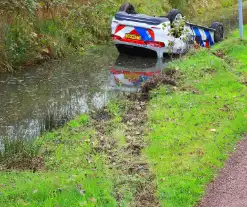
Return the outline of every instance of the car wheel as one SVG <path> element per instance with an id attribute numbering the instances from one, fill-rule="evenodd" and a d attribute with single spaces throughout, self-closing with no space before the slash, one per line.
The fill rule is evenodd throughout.
<path id="1" fill-rule="evenodd" d="M 184 17 L 182 13 L 177 9 L 173 9 L 168 13 L 167 17 L 170 21 L 172 25 L 174 22 L 180 21 L 183 17 Z"/>
<path id="2" fill-rule="evenodd" d="M 124 3 L 120 8 L 119 11 L 125 12 L 129 14 L 137 14 L 137 12 L 135 10 L 134 6 L 132 4 L 128 3 Z"/>
<path id="3" fill-rule="evenodd" d="M 214 22 L 211 26 L 210 28 L 214 29 L 215 30 L 214 35 L 214 39 L 215 43 L 216 43 L 220 42 L 224 40 L 224 27 L 222 23 L 218 22 Z"/>

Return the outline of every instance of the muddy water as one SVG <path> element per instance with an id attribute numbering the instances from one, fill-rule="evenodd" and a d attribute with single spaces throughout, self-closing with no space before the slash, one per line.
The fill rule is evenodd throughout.
<path id="1" fill-rule="evenodd" d="M 104 46 L 92 51 L 82 57 L 72 57 L 66 60 L 50 62 L 33 68 L 26 69 L 22 72 L 16 74 L 6 75 L 0 75 L 0 139 L 4 137 L 17 138 L 32 138 L 38 136 L 44 131 L 63 125 L 69 120 L 73 118 L 77 115 L 90 110 L 94 110 L 103 107 L 110 97 L 115 96 L 121 91 L 126 91 L 133 92 L 137 91 L 143 81 L 150 74 L 142 73 L 142 71 L 147 72 L 154 71 L 158 72 L 165 67 L 154 59 L 132 58 L 124 56 L 118 57 L 118 53 L 113 46 Z"/>

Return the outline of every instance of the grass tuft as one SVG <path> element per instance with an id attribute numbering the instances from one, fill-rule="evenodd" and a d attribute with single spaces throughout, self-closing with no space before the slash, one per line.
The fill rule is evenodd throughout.
<path id="1" fill-rule="evenodd" d="M 36 170 L 37 167 L 42 167 L 39 162 L 41 161 L 41 158 L 39 158 L 40 146 L 37 142 L 33 141 L 27 141 L 23 139 L 15 139 L 11 140 L 7 138 L 4 138 L 2 143 L 3 147 L 3 148 L 0 152 L 0 168 L 2 168 L 2 170 L 7 169 L 15 169 L 24 170 L 28 169 L 32 170 Z"/>

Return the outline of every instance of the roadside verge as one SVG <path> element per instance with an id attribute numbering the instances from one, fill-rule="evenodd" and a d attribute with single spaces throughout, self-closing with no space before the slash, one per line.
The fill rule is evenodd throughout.
<path id="1" fill-rule="evenodd" d="M 181 79 L 180 86 L 171 89 L 164 86 L 152 93 L 153 97 L 148 106 L 148 120 L 151 131 L 147 137 L 151 144 L 146 150 L 146 152 L 152 165 L 152 170 L 156 176 L 159 195 L 162 205 L 167 207 L 182 206 L 184 207 L 196 205 L 203 195 L 207 184 L 211 182 L 218 172 L 238 142 L 242 139 L 244 134 L 247 130 L 247 90 L 246 86 L 247 70 L 247 42 L 238 40 L 238 31 L 235 31 L 228 39 L 210 50 L 202 50 L 193 54 L 188 55 L 181 60 L 175 61 L 169 65 L 181 72 Z M 246 26 L 244 31 L 247 32 Z"/>

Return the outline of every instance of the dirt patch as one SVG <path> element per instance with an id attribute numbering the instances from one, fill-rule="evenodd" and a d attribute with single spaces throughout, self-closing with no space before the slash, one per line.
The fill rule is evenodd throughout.
<path id="1" fill-rule="evenodd" d="M 180 90 L 183 91 L 189 92 L 195 94 L 199 94 L 200 92 L 192 85 L 185 85 L 183 86 L 182 86 Z"/>
<path id="2" fill-rule="evenodd" d="M 226 55 L 223 51 L 217 51 L 213 52 L 213 54 L 214 55 L 222 59 L 224 59 Z"/>
<path id="3" fill-rule="evenodd" d="M 29 170 L 33 171 L 34 173 L 37 171 L 44 169 L 44 160 L 42 157 L 28 158 L 21 158 L 21 159 L 17 157 L 18 158 L 12 158 L 14 159 L 7 160 L 0 165 L 0 171 L 12 170 L 16 170 L 20 171 Z"/>
<path id="4" fill-rule="evenodd" d="M 247 80 L 245 81 L 242 82 L 242 83 L 247 86 Z"/>
<path id="5" fill-rule="evenodd" d="M 153 78 L 146 82 L 142 85 L 141 92 L 143 96 L 148 95 L 150 91 L 157 88 L 161 85 L 167 85 L 176 86 L 177 84 L 177 80 L 176 82 L 178 71 L 174 69 L 170 69 L 163 73 L 159 74 L 153 76 Z"/>
<path id="6" fill-rule="evenodd" d="M 91 114 L 91 117 L 96 121 L 107 121 L 111 119 L 112 117 L 110 113 L 105 109 L 104 109 L 102 110 L 101 110 L 95 113 Z"/>
<path id="7" fill-rule="evenodd" d="M 224 168 L 220 172 L 216 179 L 208 186 L 206 194 L 204 198 L 200 202 L 197 207 L 236 207 L 242 207 L 247 206 L 247 167 L 246 169 L 247 163 L 247 137 L 239 143 L 235 151 L 227 162 Z"/>
<path id="8" fill-rule="evenodd" d="M 206 68 L 202 70 L 203 73 L 214 74 L 218 71 L 217 70 L 213 68 Z"/>
<path id="9" fill-rule="evenodd" d="M 147 118 L 146 113 L 146 102 L 141 99 L 139 95 L 133 94 L 126 97 L 130 103 L 126 105 L 123 110 L 122 120 L 119 124 L 122 131 L 123 129 L 124 144 L 120 144 L 114 133 L 108 133 L 111 131 L 117 130 L 111 120 L 107 121 L 104 119 L 95 119 L 94 125 L 97 131 L 95 138 L 92 138 L 93 148 L 97 153 L 102 152 L 107 155 L 110 168 L 117 171 L 115 187 L 114 189 L 115 195 L 119 203 L 126 201 L 126 192 L 131 192 L 132 196 L 132 200 L 128 202 L 129 206 L 146 207 L 156 207 L 160 206 L 159 202 L 155 195 L 156 191 L 155 176 L 149 171 L 149 165 L 143 155 L 142 151 L 147 144 L 144 138 L 146 131 L 146 127 L 145 123 Z"/>

